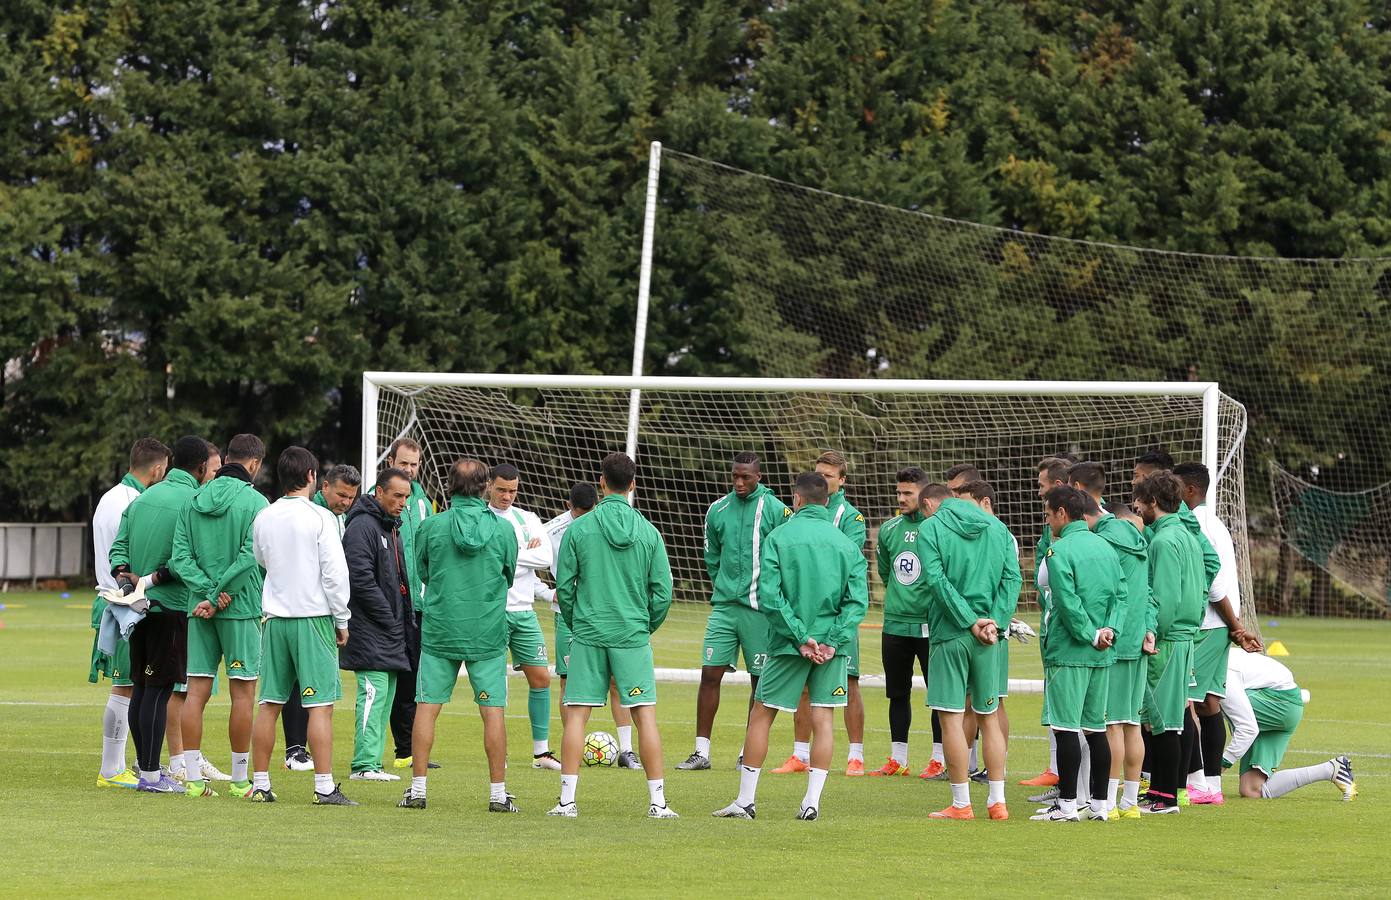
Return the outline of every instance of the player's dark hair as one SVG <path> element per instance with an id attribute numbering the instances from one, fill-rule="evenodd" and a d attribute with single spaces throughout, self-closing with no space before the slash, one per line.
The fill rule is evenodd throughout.
<path id="1" fill-rule="evenodd" d="M 1071 462 L 1059 456 L 1050 456 L 1040 461 L 1038 465 L 1038 472 L 1046 474 L 1046 480 L 1056 483 L 1061 482 L 1066 485 Z"/>
<path id="2" fill-rule="evenodd" d="M 636 471 L 635 463 L 625 452 L 614 452 L 605 457 L 600 468 L 608 491 L 619 493 L 628 491 L 634 482 Z"/>
<path id="3" fill-rule="evenodd" d="M 481 497 L 486 489 L 489 469 L 482 462 L 471 458 L 460 458 L 451 466 L 449 488 L 451 496 Z"/>
<path id="4" fill-rule="evenodd" d="M 361 484 L 361 476 L 356 467 L 346 464 L 336 464 L 325 471 L 323 478 L 324 482 L 331 484 L 342 484 L 355 487 Z"/>
<path id="5" fill-rule="evenodd" d="M 939 501 L 950 498 L 952 495 L 950 490 L 943 484 L 935 482 L 929 482 L 921 487 L 919 494 L 919 506 L 929 499 Z"/>
<path id="6" fill-rule="evenodd" d="M 516 466 L 509 463 L 503 463 L 493 467 L 490 472 L 489 477 L 490 481 L 502 480 L 506 481 L 519 480 L 520 474 Z"/>
<path id="7" fill-rule="evenodd" d="M 1057 485 L 1047 491 L 1044 498 L 1045 506 L 1050 511 L 1062 509 L 1070 521 L 1077 521 L 1083 518 L 1086 507 L 1086 494 L 1072 487 L 1065 485 Z"/>
<path id="8" fill-rule="evenodd" d="M 944 482 L 948 483 L 958 478 L 962 478 L 967 482 L 983 481 L 983 475 L 975 465 L 968 463 L 958 463 L 947 469 L 944 474 Z"/>
<path id="9" fill-rule="evenodd" d="M 1164 448 L 1155 448 L 1136 457 L 1135 464 L 1168 471 L 1174 469 L 1174 459 Z"/>
<path id="10" fill-rule="evenodd" d="M 423 453 L 421 446 L 418 442 L 413 439 L 406 437 L 402 437 L 395 440 L 390 446 L 387 454 L 386 459 L 394 462 L 398 450 L 403 448 L 413 450 L 419 453 Z"/>
<path id="11" fill-rule="evenodd" d="M 215 442 L 207 441 L 207 457 L 210 461 L 214 457 L 218 457 L 220 462 L 222 458 L 222 451 Z"/>
<path id="12" fill-rule="evenodd" d="M 839 477 L 846 478 L 848 471 L 848 463 L 845 457 L 837 451 L 826 451 L 819 455 L 815 462 L 817 463 L 836 467 L 839 473 Z"/>
<path id="13" fill-rule="evenodd" d="M 1177 512 L 1182 499 L 1182 481 L 1171 472 L 1161 471 L 1148 476 L 1135 485 L 1133 493 L 1134 499 L 1141 502 L 1152 503 L 1165 513 Z"/>
<path id="14" fill-rule="evenodd" d="M 752 465 L 756 469 L 760 468 L 760 461 L 757 455 L 750 451 L 743 451 L 735 454 L 732 460 L 732 465 Z"/>
<path id="15" fill-rule="evenodd" d="M 1082 490 L 1084 501 L 1084 515 L 1091 516 L 1099 516 L 1102 511 L 1100 505 L 1092 495 Z"/>
<path id="16" fill-rule="evenodd" d="M 143 472 L 160 463 L 167 462 L 170 456 L 170 449 L 160 441 L 151 437 L 138 439 L 132 446 L 130 453 L 129 469 L 133 472 Z"/>
<path id="17" fill-rule="evenodd" d="M 282 451 L 277 461 L 277 475 L 282 491 L 287 494 L 292 491 L 302 488 L 311 481 L 318 468 L 318 461 L 312 452 L 305 448 L 297 446 L 291 446 Z"/>
<path id="18" fill-rule="evenodd" d="M 388 488 L 392 480 L 401 479 L 409 490 L 411 482 L 410 477 L 401 469 L 394 467 L 389 467 L 380 471 L 377 478 L 375 488 L 384 490 Z"/>
<path id="19" fill-rule="evenodd" d="M 228 443 L 225 457 L 227 462 L 245 463 L 264 459 L 266 452 L 265 445 L 257 435 L 251 434 L 237 434 Z"/>
<path id="20" fill-rule="evenodd" d="M 209 456 L 208 451 L 208 442 L 201 437 L 189 435 L 180 438 L 175 442 L 172 455 L 173 459 L 172 465 L 176 468 L 191 472 L 206 464 Z"/>
<path id="21" fill-rule="evenodd" d="M 794 492 L 801 497 L 806 504 L 824 506 L 828 503 L 829 495 L 829 488 L 826 479 L 820 474 L 813 471 L 798 476 L 794 486 Z"/>
<path id="22" fill-rule="evenodd" d="M 1109 501 L 1103 505 L 1105 511 L 1119 518 L 1138 518 L 1133 510 L 1128 504 L 1117 501 Z"/>
<path id="23" fill-rule="evenodd" d="M 958 493 L 969 496 L 978 502 L 989 500 L 993 509 L 995 502 L 995 494 L 992 486 L 984 480 L 973 480 L 965 483 L 958 489 Z"/>
<path id="24" fill-rule="evenodd" d="M 909 466 L 899 470 L 896 474 L 896 479 L 898 483 L 911 483 L 916 485 L 920 485 L 927 481 L 926 473 L 920 468 L 916 466 Z"/>
<path id="25" fill-rule="evenodd" d="M 1086 491 L 1093 494 L 1098 494 L 1105 490 L 1106 478 L 1104 467 L 1100 463 L 1091 461 L 1084 461 L 1075 464 L 1069 468 L 1066 479 L 1070 485 L 1077 486 Z"/>
<path id="26" fill-rule="evenodd" d="M 1211 480 L 1209 470 L 1206 465 L 1198 462 L 1186 462 L 1175 466 L 1172 471 L 1178 477 L 1188 486 L 1193 487 L 1205 495 L 1209 489 Z"/>
<path id="27" fill-rule="evenodd" d="M 598 502 L 597 489 L 589 482 L 579 482 L 571 486 L 569 497 L 570 506 L 577 510 L 586 511 L 592 509 Z"/>

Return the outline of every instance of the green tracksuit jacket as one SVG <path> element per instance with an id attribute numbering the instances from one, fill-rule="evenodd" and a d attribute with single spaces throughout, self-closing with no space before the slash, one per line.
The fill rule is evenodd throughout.
<path id="1" fill-rule="evenodd" d="M 876 566 L 880 580 L 885 585 L 883 630 L 885 634 L 919 638 L 925 636 L 930 600 L 930 592 L 918 551 L 918 534 L 925 519 L 919 511 L 899 515 L 880 526 L 877 537 Z"/>
<path id="2" fill-rule="evenodd" d="M 1202 530 L 1201 525 L 1186 503 L 1182 500 L 1175 515 L 1182 522 L 1189 533 L 1193 535 L 1200 551 L 1205 584 L 1205 590 L 1209 589 L 1221 568 L 1220 558 Z M 1154 526 L 1146 526 L 1145 533 L 1147 540 L 1152 537 Z"/>
<path id="3" fill-rule="evenodd" d="M 171 468 L 163 481 L 149 487 L 127 507 L 109 556 L 113 573 L 120 565 L 128 565 L 137 576 L 147 575 L 168 564 L 172 551 L 174 531 L 182 508 L 193 497 L 199 486 L 193 475 L 181 469 Z M 188 612 L 188 589 L 171 568 L 171 580 L 148 588 L 145 595 L 150 598 L 152 612 Z"/>
<path id="4" fill-rule="evenodd" d="M 448 510 L 419 524 L 415 546 L 416 568 L 426 587 L 419 609 L 422 615 L 421 650 L 437 657 L 452 660 L 484 660 L 503 654 L 507 649 L 506 596 L 513 579 L 518 549 L 512 526 L 493 514 L 480 497 L 455 495 Z"/>
<path id="5" fill-rule="evenodd" d="M 1107 626 L 1119 634 L 1127 596 L 1124 575 L 1115 551 L 1105 539 L 1089 530 L 1084 520 L 1068 524 L 1050 545 L 1047 555 L 1051 598 L 1050 623 L 1042 648 L 1043 659 L 1046 666 L 1105 667 L 1116 660 L 1115 647 L 1099 650 L 1092 645 L 1098 630 Z"/>
<path id="6" fill-rule="evenodd" d="M 1126 595 L 1123 615 L 1120 620 L 1115 647 L 1117 660 L 1132 660 L 1140 657 L 1145 634 L 1152 630 L 1157 611 L 1149 586 L 1148 573 L 1148 545 L 1142 533 L 1131 524 L 1106 512 L 1097 523 L 1094 532 L 1108 543 L 1115 552 L 1125 579 Z"/>
<path id="7" fill-rule="evenodd" d="M 978 618 L 992 618 L 1000 628 L 1006 628 L 1017 607 L 1022 578 L 1013 540 L 1003 523 L 971 502 L 949 497 L 920 528 L 918 540 L 924 572 L 931 594 L 928 622 L 932 644 L 945 643 L 969 634 Z"/>
<path id="8" fill-rule="evenodd" d="M 1166 641 L 1192 640 L 1196 635 L 1207 605 L 1210 581 L 1205 574 L 1202 548 L 1180 516 L 1176 513 L 1162 516 L 1151 526 L 1148 551 L 1149 581 L 1155 604 L 1154 631 L 1158 640 Z"/>
<path id="9" fill-rule="evenodd" d="M 760 577 L 762 608 L 771 630 L 770 653 L 774 655 L 797 655 L 808 638 L 840 649 L 851 645 L 868 608 L 867 566 L 861 548 L 835 526 L 829 508 L 817 505 L 807 505 L 798 510 L 788 522 L 770 535 L 763 548 Z"/>
<path id="10" fill-rule="evenodd" d="M 226 609 L 215 612 L 217 618 L 244 619 L 261 617 L 264 571 L 253 557 L 252 524 L 257 514 L 269 505 L 267 501 L 247 480 L 224 474 L 201 488 L 181 511 L 174 532 L 170 567 L 188 587 L 190 610 L 205 599 L 216 607 L 219 594 L 226 591 L 233 599 Z"/>
<path id="11" fill-rule="evenodd" d="M 592 646 L 614 648 L 645 646 L 666 618 L 671 603 L 673 582 L 665 543 L 655 527 L 619 494 L 606 495 L 592 511 L 574 520 L 563 537 L 556 566 L 556 600 L 574 641 Z"/>
<path id="12" fill-rule="evenodd" d="M 867 529 L 864 515 L 849 502 L 843 489 L 829 496 L 827 507 L 833 524 L 854 543 L 862 553 L 867 539 Z"/>
<path id="13" fill-rule="evenodd" d="M 704 533 L 704 561 L 713 585 L 710 603 L 732 603 L 750 607 L 755 610 L 759 608 L 758 570 L 763 542 L 771 531 L 791 515 L 791 511 L 765 486 L 761 484 L 746 498 L 741 498 L 733 491 L 711 504 L 706 515 Z"/>
<path id="14" fill-rule="evenodd" d="M 435 508 L 418 481 L 412 481 L 410 496 L 400 516 L 401 523 L 400 532 L 403 555 L 406 561 L 407 577 L 413 603 L 417 603 L 421 595 L 424 576 L 417 569 L 416 539 L 426 520 L 435 514 Z"/>

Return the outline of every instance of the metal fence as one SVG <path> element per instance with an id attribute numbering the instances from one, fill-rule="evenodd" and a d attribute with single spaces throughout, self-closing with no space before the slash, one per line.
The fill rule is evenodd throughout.
<path id="1" fill-rule="evenodd" d="M 27 581 L 35 588 L 40 579 L 90 577 L 92 569 L 89 525 L 85 523 L 0 523 L 0 583 Z"/>

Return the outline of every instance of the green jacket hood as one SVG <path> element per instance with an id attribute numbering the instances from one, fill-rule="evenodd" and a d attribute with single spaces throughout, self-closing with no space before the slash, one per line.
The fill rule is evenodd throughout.
<path id="1" fill-rule="evenodd" d="M 994 520 L 992 516 L 973 503 L 956 498 L 948 498 L 942 502 L 932 518 L 941 520 L 941 524 L 966 540 L 975 540 L 983 536 Z"/>
<path id="2" fill-rule="evenodd" d="M 221 516 L 229 510 L 243 490 L 254 488 L 244 480 L 230 476 L 219 476 L 198 491 L 192 501 L 193 508 L 200 513 L 212 516 Z"/>
<path id="3" fill-rule="evenodd" d="M 449 532 L 455 546 L 465 554 L 472 555 L 482 550 L 492 538 L 499 520 L 491 512 L 484 501 L 478 497 L 454 496 L 448 514 L 451 518 Z"/>
<path id="4" fill-rule="evenodd" d="M 633 546 L 636 541 L 636 532 L 640 518 L 622 494 L 612 494 L 603 498 L 590 514 L 595 515 L 601 533 L 609 545 L 616 549 L 625 549 Z"/>
<path id="5" fill-rule="evenodd" d="M 1133 526 L 1107 512 L 1098 520 L 1094 532 L 1107 541 L 1117 553 L 1124 553 L 1137 558 L 1147 558 L 1148 546 L 1143 534 Z"/>

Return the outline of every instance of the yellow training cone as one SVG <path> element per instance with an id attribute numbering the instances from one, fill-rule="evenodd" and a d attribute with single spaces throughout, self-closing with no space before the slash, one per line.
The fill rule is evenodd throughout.
<path id="1" fill-rule="evenodd" d="M 1268 645 L 1267 650 L 1267 655 L 1273 657 L 1288 657 L 1290 654 L 1282 642 L 1277 640 Z"/>

